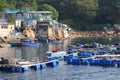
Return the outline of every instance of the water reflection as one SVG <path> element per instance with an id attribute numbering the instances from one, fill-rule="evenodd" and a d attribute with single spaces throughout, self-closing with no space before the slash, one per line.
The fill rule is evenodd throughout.
<path id="1" fill-rule="evenodd" d="M 54 49 L 60 48 L 61 50 L 66 51 L 67 47 L 67 46 L 71 44 L 71 39 L 66 39 L 68 40 L 64 40 L 64 44 L 50 44 L 49 42 L 48 47 L 48 51 L 52 51 Z"/>
<path id="2" fill-rule="evenodd" d="M 79 38 L 75 39 L 68 39 L 64 41 L 64 44 L 55 45 L 55 44 L 46 43 L 42 43 L 42 46 L 38 47 L 39 48 L 25 47 L 18 47 L 4 48 L 0 48 L 0 57 L 16 58 L 19 58 L 29 60 L 35 57 L 39 57 L 41 61 L 42 60 L 46 58 L 46 51 L 52 51 L 53 49 L 60 48 L 60 49 L 65 51 L 67 50 L 67 46 L 73 44 L 81 44 L 90 43 L 94 41 L 102 44 L 112 44 L 116 42 L 120 42 L 120 38 L 111 38 L 111 40 L 108 39 L 110 38 Z"/>
<path id="3" fill-rule="evenodd" d="M 52 51 L 53 49 L 60 48 L 62 50 L 66 51 L 68 43 L 69 44 L 71 44 L 71 40 L 69 39 L 70 40 L 66 40 L 65 39 L 64 44 L 55 45 L 55 44 L 46 43 L 42 43 L 42 46 L 38 47 L 39 48 L 27 47 L 17 47 L 5 48 L 1 48 L 0 51 L 0 57 L 15 58 L 17 58 L 29 60 L 35 57 L 39 57 L 41 61 L 42 60 L 46 58 L 46 51 Z"/>
<path id="4" fill-rule="evenodd" d="M 25 73 L 4 73 L 0 72 L 0 80 L 74 80 L 87 80 L 89 79 L 94 80 L 98 79 L 99 80 L 106 80 L 110 79 L 109 77 L 111 77 L 111 79 L 112 80 L 116 80 L 120 78 L 119 73 L 119 68 L 107 68 L 88 66 L 75 66 L 65 65 L 64 61 L 61 65 L 61 62 L 58 67 L 55 69 L 48 68 L 43 71 L 32 71 Z M 37 48 L 27 47 L 18 47 L 4 48 L 0 48 L 0 57 L 18 58 L 25 59 L 29 60 L 34 57 L 39 57 L 41 61 L 42 60 L 46 58 L 46 51 L 50 51 L 54 49 L 59 48 L 63 50 L 66 50 L 68 45 L 74 44 L 78 44 L 91 43 L 93 41 L 103 44 L 113 44 L 115 42 L 119 42 L 120 40 L 119 38 L 111 38 L 111 40 L 108 39 L 110 38 L 79 38 L 77 39 L 70 40 L 65 40 L 63 45 L 59 44 L 60 45 L 55 45 L 44 43 L 43 43 L 41 47 Z M 115 74 L 113 78 L 111 74 Z M 101 76 L 103 76 L 99 79 L 97 78 Z M 105 76 L 109 76 L 107 77 Z M 102 71 L 104 72 L 101 72 Z M 106 75 L 103 75 L 104 74 Z"/>

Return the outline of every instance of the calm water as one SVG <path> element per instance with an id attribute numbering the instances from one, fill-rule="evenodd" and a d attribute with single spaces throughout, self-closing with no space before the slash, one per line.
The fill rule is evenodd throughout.
<path id="1" fill-rule="evenodd" d="M 49 68 L 47 67 L 46 69 L 38 71 L 31 71 L 33 70 L 26 72 L 28 73 L 6 73 L 0 72 L 0 80 L 119 80 L 120 78 L 120 68 L 106 68 L 98 66 L 79 66 L 65 65 L 67 64 L 63 61 L 61 61 L 59 65 L 55 68 Z M 42 60 L 46 58 L 46 51 L 51 51 L 52 49 L 59 48 L 63 50 L 67 50 L 66 46 L 71 44 L 86 43 L 90 43 L 94 41 L 95 41 L 102 44 L 112 44 L 116 42 L 120 42 L 119 40 L 120 40 L 119 38 L 111 38 L 113 39 L 107 38 L 83 38 L 81 39 L 65 40 L 65 43 L 62 45 L 55 45 L 45 44 L 47 43 L 42 44 L 42 47 L 36 48 L 26 47 L 22 47 L 16 48 L 18 47 L 6 48 L 1 48 L 0 51 L 0 57 L 14 58 L 18 58 L 28 60 L 30 60 L 35 57 L 39 57 L 40 60 Z"/>

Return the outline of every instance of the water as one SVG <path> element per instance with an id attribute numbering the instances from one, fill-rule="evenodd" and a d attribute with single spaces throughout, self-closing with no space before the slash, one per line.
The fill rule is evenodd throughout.
<path id="1" fill-rule="evenodd" d="M 49 68 L 47 67 L 46 69 L 38 71 L 32 71 L 32 70 L 25 73 L 10 73 L 0 72 L 0 80 L 118 80 L 120 77 L 120 68 L 105 67 L 95 66 L 78 66 L 68 65 L 63 61 L 61 61 L 59 65 L 55 68 Z M 47 43 L 42 44 L 42 47 L 37 48 L 25 47 L 3 48 L 0 49 L 0 55 L 1 57 L 14 58 L 18 58 L 22 59 L 29 60 L 35 57 L 39 57 L 41 61 L 42 60 L 46 58 L 46 56 L 45 52 L 47 51 L 51 51 L 52 49 L 59 48 L 63 50 L 65 50 L 67 49 L 67 45 L 73 44 L 84 43 L 91 43 L 93 41 L 103 44 L 111 44 L 119 41 L 119 38 L 111 38 L 113 39 L 105 38 L 79 38 L 81 39 L 66 40 L 64 45 L 60 44 L 61 45 L 55 45 L 45 44 Z"/>

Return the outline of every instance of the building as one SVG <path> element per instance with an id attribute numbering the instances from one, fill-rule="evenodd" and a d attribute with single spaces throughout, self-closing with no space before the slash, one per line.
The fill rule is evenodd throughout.
<path id="1" fill-rule="evenodd" d="M 15 23 L 17 28 L 26 28 L 27 27 L 36 28 L 37 22 L 38 21 L 50 20 L 52 17 L 52 12 L 50 11 L 28 11 L 26 12 L 17 12 L 16 15 L 16 22 Z"/>
<path id="2" fill-rule="evenodd" d="M 14 25 L 15 24 L 11 24 L 7 23 L 9 24 L 0 24 L 0 36 L 9 36 L 13 33 L 15 32 Z"/>
<path id="3" fill-rule="evenodd" d="M 54 23 L 52 20 L 46 20 L 42 21 L 38 21 L 37 24 L 37 29 L 36 30 L 38 34 L 38 38 L 49 38 L 49 37 L 54 35 L 52 35 L 53 33 L 53 29 L 55 24 Z"/>
<path id="4" fill-rule="evenodd" d="M 15 30 L 14 24 L 10 23 L 8 23 L 6 17 L 5 18 L 5 13 L 1 13 L 0 20 L 0 36 L 9 36 L 16 31 Z"/>
<path id="5" fill-rule="evenodd" d="M 36 34 L 37 32 L 37 37 L 40 38 L 54 39 L 58 39 L 67 38 L 69 37 L 67 30 L 62 31 L 64 30 L 63 29 L 60 24 L 60 22 L 59 24 L 56 20 L 52 19 L 53 17 L 52 12 L 50 11 L 29 11 L 21 12 L 22 11 L 16 13 L 16 20 L 15 25 L 16 23 L 16 28 L 21 29 L 27 29 L 29 28 L 35 30 Z"/>

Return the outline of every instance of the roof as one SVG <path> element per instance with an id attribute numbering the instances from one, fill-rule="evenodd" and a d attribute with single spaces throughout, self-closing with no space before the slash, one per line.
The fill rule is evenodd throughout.
<path id="1" fill-rule="evenodd" d="M 52 14 L 52 11 L 30 11 L 27 13 L 35 13 L 40 14 L 44 13 L 45 15 L 45 13 L 50 14 Z"/>

